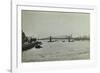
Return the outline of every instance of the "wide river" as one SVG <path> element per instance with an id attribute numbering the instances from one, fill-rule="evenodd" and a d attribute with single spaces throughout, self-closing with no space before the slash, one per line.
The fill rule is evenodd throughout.
<path id="1" fill-rule="evenodd" d="M 56 41 L 58 42 L 53 42 L 41 41 L 43 42 L 42 46 L 43 47 L 39 49 L 33 48 L 29 50 L 25 51 L 22 52 L 22 62 L 34 62 L 49 61 L 59 61 L 62 60 L 60 61 L 67 60 L 83 60 L 90 59 L 90 41 L 82 41 L 68 42 Z"/>

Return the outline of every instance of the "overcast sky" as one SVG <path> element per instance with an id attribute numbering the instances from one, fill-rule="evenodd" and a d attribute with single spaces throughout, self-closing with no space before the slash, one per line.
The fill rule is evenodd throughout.
<path id="1" fill-rule="evenodd" d="M 89 35 L 90 33 L 90 14 L 86 13 L 74 13 L 68 12 L 70 13 L 65 12 L 67 13 L 61 12 L 52 12 L 38 11 L 26 10 L 22 10 L 22 28 L 25 33 L 27 36 L 31 36 L 33 35 L 37 37 L 43 37 L 54 36 L 63 35 L 67 35 L 72 34 L 76 36 L 79 35 L 79 36 L 82 35 Z"/>

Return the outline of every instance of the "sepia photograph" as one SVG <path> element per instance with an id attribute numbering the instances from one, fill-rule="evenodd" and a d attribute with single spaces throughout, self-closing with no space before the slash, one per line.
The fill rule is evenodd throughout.
<path id="1" fill-rule="evenodd" d="M 55 11 L 51 11 L 33 10 L 21 10 L 21 26 L 22 44 L 22 61 L 23 63 L 36 62 L 56 61 L 66 61 L 71 60 L 69 61 L 78 60 L 89 60 L 90 58 L 90 13 L 78 12 L 71 12 Z"/>

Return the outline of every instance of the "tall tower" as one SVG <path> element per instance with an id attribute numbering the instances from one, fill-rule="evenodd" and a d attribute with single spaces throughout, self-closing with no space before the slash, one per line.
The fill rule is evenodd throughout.
<path id="1" fill-rule="evenodd" d="M 49 42 L 52 42 L 52 36 L 50 36 L 50 38 Z"/>

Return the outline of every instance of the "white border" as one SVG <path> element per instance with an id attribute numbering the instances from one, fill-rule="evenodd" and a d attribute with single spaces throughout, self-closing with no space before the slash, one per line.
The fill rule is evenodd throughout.
<path id="1" fill-rule="evenodd" d="M 16 9 L 15 11 L 13 10 L 12 16 L 14 17 L 11 17 L 15 19 L 12 19 L 12 25 L 13 23 L 12 28 L 12 49 L 13 47 L 12 52 L 12 72 L 17 72 L 17 73 L 21 71 L 23 72 L 24 71 L 39 71 L 54 70 L 59 69 L 57 70 L 62 69 L 66 69 L 83 68 L 92 67 L 96 66 L 97 62 L 95 61 L 97 61 L 96 56 L 96 51 L 97 53 L 96 48 L 97 50 L 96 45 L 96 38 L 95 40 L 96 36 L 95 37 L 96 33 L 96 11 L 94 7 L 82 6 L 84 7 L 76 6 L 76 8 L 74 4 L 74 6 L 67 6 L 67 5 L 63 7 L 62 5 L 61 8 L 59 4 L 59 6 L 55 6 L 51 5 L 50 7 L 50 5 L 46 6 L 42 5 L 16 5 Z M 47 62 L 43 62 L 27 63 L 21 63 L 21 10 L 24 10 L 22 9 L 27 10 L 34 10 L 49 11 L 53 11 L 68 12 L 79 12 L 90 13 L 90 36 L 91 40 L 90 45 L 90 55 L 91 59 L 89 60 L 82 60 L 66 61 L 61 61 Z M 14 15 L 15 14 L 17 15 Z"/>

